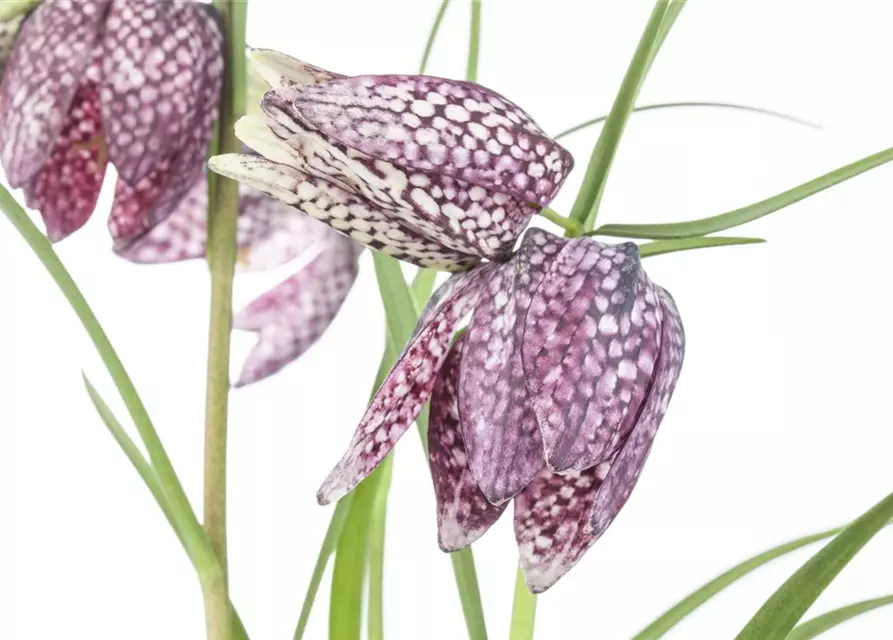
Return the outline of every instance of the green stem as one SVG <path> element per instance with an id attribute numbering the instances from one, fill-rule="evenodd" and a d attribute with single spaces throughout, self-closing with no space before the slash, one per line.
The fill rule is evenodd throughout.
<path id="1" fill-rule="evenodd" d="M 482 0 L 471 0 L 471 7 L 470 38 L 468 53 L 466 80 L 470 82 L 477 82 L 480 47 L 481 19 L 481 10 Z"/>
<path id="2" fill-rule="evenodd" d="M 534 640 L 534 627 L 536 611 L 537 597 L 528 590 L 522 572 L 519 567 L 517 574 L 510 632 L 510 640 Z"/>
<path id="3" fill-rule="evenodd" d="M 239 196 L 238 183 L 220 177 L 210 195 L 208 210 L 208 261 L 211 283 L 211 294 L 208 348 L 204 460 L 204 528 L 221 567 L 221 575 L 205 587 L 205 600 L 208 640 L 230 640 L 232 636 L 227 573 L 226 497 L 227 420 L 229 391 L 230 343 L 232 324 L 232 294 L 236 255 L 236 230 L 239 211 Z M 247 81 L 245 47 L 247 0 L 219 0 L 215 4 L 221 16 L 226 44 L 226 77 L 220 105 L 219 132 L 219 153 L 240 152 L 241 144 L 234 134 L 234 123 L 244 113 Z"/>
<path id="4" fill-rule="evenodd" d="M 550 208 L 544 208 L 538 214 L 566 231 L 568 237 L 576 237 L 580 235 L 582 228 L 581 224 L 575 219 L 565 217 Z"/>
<path id="5" fill-rule="evenodd" d="M 39 4 L 42 0 L 5 0 L 0 3 L 0 22 L 8 22 L 17 17 L 31 10 Z"/>

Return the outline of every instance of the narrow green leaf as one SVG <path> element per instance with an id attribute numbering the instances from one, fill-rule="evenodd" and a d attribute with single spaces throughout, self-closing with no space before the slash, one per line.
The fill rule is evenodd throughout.
<path id="1" fill-rule="evenodd" d="M 384 640 L 383 617 L 383 582 L 385 555 L 386 517 L 388 497 L 392 474 L 393 462 L 393 455 L 389 455 L 380 466 L 382 476 L 378 488 L 373 497 L 369 522 L 369 593 L 368 597 L 369 607 L 367 636 L 369 640 Z"/>
<path id="2" fill-rule="evenodd" d="M 765 243 L 765 239 L 744 237 L 696 237 L 694 238 L 672 239 L 645 243 L 639 246 L 639 253 L 642 258 L 675 252 L 705 248 Z"/>
<path id="3" fill-rule="evenodd" d="M 477 82 L 478 76 L 481 29 L 481 10 L 482 0 L 471 0 L 470 4 L 471 6 L 470 33 L 468 55 L 466 76 L 466 80 L 470 82 Z"/>
<path id="4" fill-rule="evenodd" d="M 112 412 L 83 371 L 82 378 L 89 397 L 102 421 L 148 489 L 181 543 L 183 543 L 183 539 L 171 512 L 154 471 L 142 453 Z M 184 545 L 184 550 L 189 551 Z"/>
<path id="5" fill-rule="evenodd" d="M 426 71 L 431 53 L 444 17 L 449 5 L 449 0 L 442 0 L 436 15 L 427 39 L 423 55 L 419 69 L 419 74 L 424 75 Z"/>
<path id="6" fill-rule="evenodd" d="M 679 601 L 635 636 L 631 640 L 656 640 L 662 637 L 689 615 L 722 591 L 755 570 L 778 558 L 809 545 L 829 538 L 839 533 L 842 529 L 837 528 L 795 539 L 763 552 L 744 561 L 718 576 Z"/>
<path id="7" fill-rule="evenodd" d="M 374 251 L 373 258 L 380 291 L 383 304 L 385 308 L 388 330 L 393 343 L 402 347 L 413 333 L 417 319 L 413 295 L 403 276 L 400 263 L 396 260 L 382 253 Z"/>
<path id="8" fill-rule="evenodd" d="M 768 116 L 816 129 L 822 129 L 821 125 L 781 112 L 769 109 L 732 103 L 705 101 L 680 101 L 676 102 L 665 102 L 639 106 L 633 109 L 631 113 L 638 113 L 668 109 L 685 108 L 713 108 L 734 110 Z M 567 129 L 552 137 L 557 140 L 603 122 L 608 118 L 607 114 L 583 122 Z"/>
<path id="9" fill-rule="evenodd" d="M 668 0 L 657 0 L 626 73 L 601 133 L 591 155 L 581 187 L 569 217 L 583 224 L 585 230 L 592 229 L 586 223 L 590 220 L 594 221 L 607 177 L 628 118 L 652 59 L 652 51 L 657 43 L 664 18 L 670 4 Z"/>
<path id="10" fill-rule="evenodd" d="M 863 614 L 893 603 L 893 595 L 858 602 L 827 612 L 799 625 L 787 636 L 786 640 L 810 640 L 835 627 Z"/>
<path id="11" fill-rule="evenodd" d="M 772 595 L 738 635 L 735 640 L 784 640 L 809 608 L 840 572 L 874 535 L 887 525 L 893 516 L 893 492 L 846 527 L 832 540 L 811 558 Z"/>
<path id="12" fill-rule="evenodd" d="M 756 220 L 893 160 L 893 147 L 882 151 L 830 172 L 803 184 L 761 201 L 720 215 L 684 222 L 661 224 L 609 224 L 596 229 L 596 235 L 632 238 L 666 239 L 671 238 L 686 238 L 711 234 L 733 228 Z"/>
<path id="13" fill-rule="evenodd" d="M 208 582 L 220 579 L 223 571 L 191 506 L 174 469 L 144 405 L 121 361 L 89 305 L 50 243 L 5 188 L 0 187 L 0 208 L 41 262 L 69 303 L 92 342 L 115 385 L 143 442 L 167 502 L 170 514 L 177 523 L 178 530 L 202 581 Z"/>
<path id="14" fill-rule="evenodd" d="M 82 379 L 89 397 L 102 421 L 134 468 L 155 500 L 188 555 L 190 550 L 186 545 L 171 512 L 154 471 L 142 453 L 85 374 L 82 371 Z M 234 606 L 232 610 L 234 640 L 248 640 L 247 632 Z"/>
<path id="15" fill-rule="evenodd" d="M 369 558 L 369 539 L 371 515 L 377 489 L 382 480 L 385 462 L 353 490 L 355 496 L 344 528 L 341 533 L 337 546 L 332 580 L 329 619 L 329 640 L 360 640 L 363 606 L 363 593 Z"/>
<path id="16" fill-rule="evenodd" d="M 302 640 L 310 617 L 311 611 L 330 557 L 334 553 L 348 519 L 355 494 L 350 493 L 338 501 L 323 540 L 304 600 L 296 630 L 293 636 L 294 640 Z"/>
<path id="17" fill-rule="evenodd" d="M 525 582 L 523 572 L 518 567 L 515 587 L 511 623 L 509 640 L 534 640 L 535 622 L 537 596 L 530 592 Z"/>
<path id="18" fill-rule="evenodd" d="M 488 640 L 484 614 L 472 548 L 466 547 L 459 551 L 449 554 L 458 588 L 462 607 L 470 640 Z"/>
<path id="19" fill-rule="evenodd" d="M 437 275 L 437 271 L 430 269 L 420 269 L 416 275 L 411 286 L 411 292 L 415 302 L 416 316 L 420 315 L 424 307 L 431 296 Z"/>

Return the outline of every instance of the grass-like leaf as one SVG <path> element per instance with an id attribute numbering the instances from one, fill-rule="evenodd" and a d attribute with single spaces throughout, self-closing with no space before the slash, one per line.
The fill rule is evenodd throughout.
<path id="1" fill-rule="evenodd" d="M 718 576 L 683 598 L 632 638 L 632 640 L 656 640 L 662 637 L 688 616 L 725 589 L 757 569 L 780 557 L 812 544 L 829 538 L 841 532 L 841 527 L 792 540 L 747 559 Z"/>
<path id="2" fill-rule="evenodd" d="M 594 220 L 612 163 L 624 129 L 652 60 L 652 52 L 657 45 L 660 34 L 661 26 L 670 4 L 669 0 L 657 0 L 637 47 L 597 142 L 593 149 L 580 190 L 569 216 L 583 225 L 584 230 L 588 230 L 587 221 Z"/>
<path id="3" fill-rule="evenodd" d="M 167 503 L 169 512 L 177 525 L 177 530 L 203 583 L 221 579 L 222 569 L 188 500 L 175 471 L 143 403 L 121 361 L 89 305 L 50 243 L 5 188 L 0 187 L 0 208 L 39 259 L 69 303 L 88 335 L 114 383 L 143 442 Z"/>
<path id="4" fill-rule="evenodd" d="M 379 480 L 380 486 L 374 495 L 370 506 L 368 550 L 369 560 L 369 591 L 368 598 L 369 606 L 367 632 L 368 640 L 384 640 L 383 615 L 383 582 L 385 557 L 386 517 L 388 498 L 393 466 L 393 454 L 386 457 L 378 470 L 382 477 Z"/>
<path id="5" fill-rule="evenodd" d="M 302 640 L 311 614 L 313 605 L 329 560 L 336 548 L 342 532 L 348 519 L 355 495 L 353 492 L 340 499 L 337 504 L 324 537 L 304 600 L 296 630 L 293 636 L 294 640 Z"/>
<path id="6" fill-rule="evenodd" d="M 443 19 L 450 3 L 449 0 L 442 0 L 429 33 L 424 50 L 419 69 L 419 74 L 425 74 L 433 47 L 440 29 Z"/>
<path id="7" fill-rule="evenodd" d="M 797 571 L 768 599 L 742 631 L 736 636 L 736 640 L 784 640 L 815 601 L 840 572 L 877 532 L 886 526 L 893 517 L 893 492 L 846 527 Z"/>
<path id="8" fill-rule="evenodd" d="M 188 550 L 171 512 L 154 471 L 149 463 L 98 392 L 84 373 L 82 373 L 83 382 L 89 397 L 102 421 L 144 483 L 188 554 Z M 247 632 L 237 612 L 233 606 L 233 634 L 234 640 L 248 640 Z"/>
<path id="9" fill-rule="evenodd" d="M 687 238 L 711 234 L 733 228 L 756 220 L 893 160 L 893 148 L 888 148 L 816 178 L 798 186 L 756 203 L 723 214 L 690 221 L 664 224 L 607 224 L 595 230 L 597 235 L 631 238 L 665 239 L 674 238 Z"/>
<path id="10" fill-rule="evenodd" d="M 765 239 L 745 237 L 696 237 L 690 238 L 663 240 L 641 244 L 638 249 L 642 258 L 676 252 L 705 248 L 765 243 Z"/>
<path id="11" fill-rule="evenodd" d="M 794 116 L 770 109 L 732 103 L 707 101 L 679 101 L 675 102 L 665 102 L 639 106 L 633 109 L 631 113 L 639 113 L 662 110 L 682 108 L 711 108 L 732 110 L 768 116 L 816 129 L 822 129 L 820 125 Z M 608 114 L 588 120 L 567 129 L 553 136 L 555 141 L 601 123 L 608 119 Z"/>
<path id="12" fill-rule="evenodd" d="M 827 631 L 856 617 L 881 607 L 893 604 L 893 595 L 886 596 L 854 603 L 817 616 L 806 622 L 800 624 L 787 636 L 786 640 L 812 640 Z"/>

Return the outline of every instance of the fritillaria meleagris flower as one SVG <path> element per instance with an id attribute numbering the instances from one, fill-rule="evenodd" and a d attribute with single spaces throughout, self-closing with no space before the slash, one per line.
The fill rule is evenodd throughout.
<path id="1" fill-rule="evenodd" d="M 517 254 L 507 263 L 490 263 L 451 277 L 424 311 L 414 335 L 367 410 L 343 459 L 324 483 L 317 497 L 324 505 L 349 491 L 378 465 L 417 416 L 430 396 L 429 457 L 437 497 L 440 545 L 447 552 L 464 547 L 482 535 L 514 497 L 514 525 L 525 577 L 532 591 L 544 591 L 569 570 L 615 518 L 633 488 L 674 389 L 682 362 L 685 335 L 671 295 L 651 282 L 642 269 L 635 244 L 606 245 L 589 238 L 561 239 L 536 228 L 527 231 Z M 451 338 L 464 317 L 472 315 L 466 331 L 451 349 Z"/>
<path id="2" fill-rule="evenodd" d="M 476 84 L 433 77 L 392 75 L 345 77 L 270 51 L 257 51 L 253 62 L 273 89 L 263 97 L 263 116 L 246 116 L 235 128 L 240 140 L 263 156 L 228 155 L 213 157 L 210 168 L 278 198 L 363 244 L 416 265 L 455 271 L 466 269 L 485 259 L 501 262 L 509 257 L 517 239 L 535 213 L 552 200 L 573 165 L 571 154 L 543 133 L 530 116 L 506 98 Z"/>
<path id="3" fill-rule="evenodd" d="M 108 162 L 114 165 L 119 175 L 108 225 L 118 247 L 126 246 L 166 217 L 202 175 L 204 158 L 216 118 L 223 73 L 222 35 L 211 6 L 196 2 L 157 2 L 153 0 L 56 0 L 38 5 L 21 26 L 0 85 L 0 159 L 10 185 L 24 190 L 28 205 L 41 211 L 50 238 L 58 241 L 84 225 L 94 209 Z"/>
<path id="4" fill-rule="evenodd" d="M 235 386 L 244 386 L 272 375 L 304 353 L 324 332 L 342 305 L 357 275 L 357 257 L 360 245 L 311 218 L 297 214 L 290 206 L 244 186 L 241 195 L 237 237 L 240 267 L 249 270 L 267 269 L 293 262 L 297 264 L 295 273 L 252 302 L 234 317 L 234 328 L 259 333 L 259 339 L 245 361 Z M 141 263 L 164 263 L 204 257 L 206 248 L 207 182 L 200 179 L 169 217 L 118 253 L 130 261 Z"/>

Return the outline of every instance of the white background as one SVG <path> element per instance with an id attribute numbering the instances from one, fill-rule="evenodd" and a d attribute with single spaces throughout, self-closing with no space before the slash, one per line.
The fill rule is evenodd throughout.
<path id="1" fill-rule="evenodd" d="M 849 520 L 891 491 L 889 264 L 885 260 L 893 212 L 893 167 L 885 167 L 749 226 L 743 233 L 767 237 L 769 244 L 658 257 L 645 264 L 653 279 L 674 293 L 690 339 L 681 381 L 638 488 L 616 523 L 579 565 L 538 603 L 538 638 L 624 640 L 690 590 L 727 567 L 769 546 Z M 196 639 L 203 636 L 202 602 L 192 569 L 154 504 L 92 411 L 78 377 L 84 367 L 110 401 L 115 391 L 62 297 L 12 228 L 0 220 L 0 514 L 0 604 L 7 638 Z M 602 207 L 601 221 L 674 221 L 718 213 L 760 199 L 893 144 L 892 5 L 881 0 L 691 1 L 644 88 L 641 101 L 726 100 L 783 110 L 824 124 L 822 132 L 731 111 L 678 110 L 632 117 Z M 314 491 L 339 457 L 361 415 L 380 352 L 383 321 L 368 253 L 356 289 L 324 339 L 287 372 L 232 396 L 230 443 L 230 546 L 232 594 L 254 640 L 289 639 L 331 510 L 315 506 Z M 128 365 L 192 499 L 200 505 L 207 278 L 202 263 L 145 268 L 127 264 L 109 253 L 103 215 L 97 214 L 87 229 L 57 247 Z M 651 7 L 651 2 L 489 0 L 484 6 L 480 80 L 519 102 L 552 133 L 607 110 Z M 343 73 L 414 72 L 436 7 L 432 0 L 333 0 L 305 2 L 251 0 L 250 44 L 278 49 Z M 389 639 L 461 640 L 465 630 L 448 560 L 436 547 L 433 497 L 417 437 L 410 431 L 398 448 L 389 513 L 386 577 L 386 632 Z M 732 638 L 765 598 L 806 558 L 808 552 L 779 561 L 731 589 L 668 637 L 688 639 Z M 506 638 L 516 559 L 508 516 L 475 547 L 491 638 Z M 882 532 L 823 596 L 813 612 L 890 592 L 893 537 Z M 455 0 L 432 58 L 431 73 L 455 77 L 463 75 L 469 5 Z M 893 608 L 829 633 L 826 638 L 890 638 Z M 568 141 L 579 165 L 554 207 L 567 211 L 596 134 L 591 130 Z M 242 305 L 288 271 L 239 279 L 236 304 Z M 324 584 L 307 638 L 325 638 L 328 583 Z M 236 336 L 235 367 L 251 345 L 250 335 Z"/>

